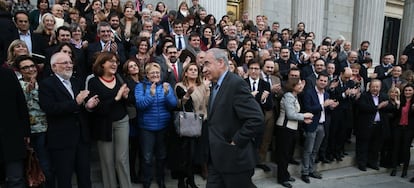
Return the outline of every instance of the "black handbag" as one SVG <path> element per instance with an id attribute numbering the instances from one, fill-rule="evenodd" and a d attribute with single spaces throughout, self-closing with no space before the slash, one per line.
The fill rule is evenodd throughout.
<path id="1" fill-rule="evenodd" d="M 195 112 L 186 112 L 183 104 L 183 111 L 175 111 L 174 114 L 174 124 L 176 131 L 179 136 L 192 137 L 197 137 L 201 136 L 203 119 L 204 115 L 203 114 L 199 114 L 194 111 Z"/>

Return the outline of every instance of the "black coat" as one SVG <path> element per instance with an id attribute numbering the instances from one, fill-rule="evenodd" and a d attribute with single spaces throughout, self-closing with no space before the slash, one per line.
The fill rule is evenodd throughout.
<path id="1" fill-rule="evenodd" d="M 263 134 L 264 126 L 264 115 L 258 110 L 260 107 L 254 99 L 249 90 L 248 84 L 236 74 L 231 74 L 229 71 L 225 76 L 218 90 L 214 101 L 209 103 L 212 105 L 208 111 L 208 121 L 207 119 L 211 161 L 215 169 L 221 173 L 236 173 L 243 172 L 254 169 L 256 162 L 256 150 L 254 141 L 257 135 Z M 235 145 L 229 144 L 233 141 Z"/>
<path id="2" fill-rule="evenodd" d="M 1 106 L 0 111 L 0 118 L 2 122 L 0 124 L 0 162 L 7 162 L 20 160 L 24 158 L 26 153 L 24 141 L 24 137 L 30 137 L 30 127 L 28 110 L 26 104 L 25 97 L 20 85 L 13 71 L 0 67 L 0 84 L 2 88 L 2 92 L 0 92 L 0 102 Z"/>
<path id="3" fill-rule="evenodd" d="M 389 113 L 395 111 L 397 108 L 390 103 L 385 107 L 378 110 L 375 104 L 372 96 L 370 92 L 366 92 L 361 94 L 360 98 L 356 101 L 356 103 L 358 110 L 357 124 L 356 129 L 356 135 L 363 138 L 369 135 L 369 128 L 373 124 L 376 113 L 379 112 L 380 120 L 380 124 L 382 131 L 382 137 L 389 136 L 390 131 L 389 126 Z M 388 97 L 384 94 L 380 92 L 378 104 L 384 101 L 388 101 Z"/>
<path id="4" fill-rule="evenodd" d="M 47 147 L 53 149 L 67 149 L 76 147 L 81 140 L 84 143 L 89 143 L 90 140 L 89 129 L 85 110 L 83 105 L 78 105 L 76 101 L 72 97 L 63 84 L 55 74 L 41 81 L 39 85 L 39 103 L 42 110 L 46 113 L 48 125 L 47 136 Z M 75 98 L 79 94 L 82 88 L 82 84 L 83 83 L 72 77 L 70 80 Z"/>
<path id="5" fill-rule="evenodd" d="M 17 30 L 13 21 L 12 20 L 12 15 L 8 12 L 0 11 L 0 26 L 1 24 L 0 31 L 0 65 L 2 65 L 7 59 L 7 50 L 9 46 L 14 39 L 18 39 L 19 37 Z"/>

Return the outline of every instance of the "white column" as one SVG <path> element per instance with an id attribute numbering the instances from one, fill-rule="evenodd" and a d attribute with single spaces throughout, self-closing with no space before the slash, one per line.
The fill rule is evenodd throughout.
<path id="1" fill-rule="evenodd" d="M 323 36 L 323 29 L 325 6 L 325 0 L 311 0 L 313 1 L 305 0 L 292 0 L 292 9 L 291 24 L 291 28 L 293 28 L 293 32 L 295 33 L 297 29 L 297 25 L 300 21 L 305 23 L 305 31 L 310 33 L 310 31 L 314 32 L 316 36 L 315 41 L 316 44 L 320 44 Z"/>
<path id="2" fill-rule="evenodd" d="M 354 6 L 354 16 L 352 38 L 352 45 L 355 49 L 359 47 L 362 41 L 370 41 L 370 46 L 368 50 L 371 54 L 373 61 L 374 67 L 380 63 L 380 58 L 382 41 L 384 22 L 384 11 L 386 3 L 386 0 L 374 0 L 376 1 L 368 0 L 362 1 L 356 0 Z"/>
<path id="3" fill-rule="evenodd" d="M 404 5 L 403 15 L 402 20 L 401 30 L 400 37 L 400 49 L 399 51 L 401 55 L 405 48 L 409 43 L 410 43 L 414 36 L 414 0 L 405 0 Z"/>
<path id="4" fill-rule="evenodd" d="M 214 16 L 217 20 L 218 22 L 221 18 L 221 17 L 227 14 L 227 1 L 223 0 L 199 0 L 199 4 L 205 8 L 207 12 L 207 14 L 213 14 Z"/>
<path id="5" fill-rule="evenodd" d="M 258 15 L 262 15 L 262 0 L 248 0 L 244 1 L 244 10 L 249 12 L 249 19 L 253 21 L 254 25 L 255 23 L 257 14 Z"/>

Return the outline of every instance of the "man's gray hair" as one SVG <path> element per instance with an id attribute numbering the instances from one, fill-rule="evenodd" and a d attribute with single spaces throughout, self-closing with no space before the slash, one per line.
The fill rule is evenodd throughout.
<path id="1" fill-rule="evenodd" d="M 212 53 L 213 54 L 215 59 L 218 60 L 223 59 L 225 63 L 226 67 L 229 67 L 228 53 L 225 50 L 217 48 L 212 48 L 207 51 L 208 53 Z"/>

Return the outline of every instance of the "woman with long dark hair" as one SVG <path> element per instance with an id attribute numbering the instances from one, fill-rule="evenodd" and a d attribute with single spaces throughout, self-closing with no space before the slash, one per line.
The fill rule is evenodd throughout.
<path id="1" fill-rule="evenodd" d="M 393 125 L 393 142 L 392 165 L 392 169 L 391 176 L 395 176 L 397 172 L 397 167 L 400 163 L 400 159 L 403 164 L 402 172 L 401 177 L 406 177 L 409 164 L 410 160 L 410 149 L 414 134 L 414 101 L 413 97 L 414 93 L 414 86 L 411 84 L 407 84 L 402 91 L 400 102 L 400 107 L 396 115 L 396 121 Z"/>

